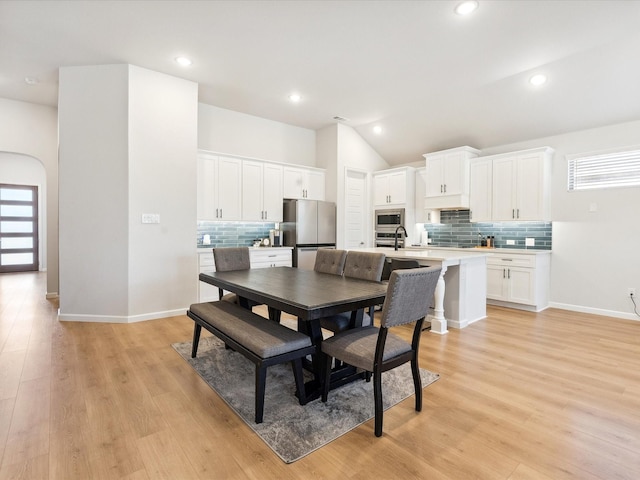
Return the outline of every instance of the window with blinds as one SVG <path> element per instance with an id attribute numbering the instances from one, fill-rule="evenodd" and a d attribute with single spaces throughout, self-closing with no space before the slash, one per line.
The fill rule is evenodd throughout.
<path id="1" fill-rule="evenodd" d="M 640 149 L 636 149 L 619 152 L 579 156 L 568 159 L 568 191 L 636 186 L 640 186 Z"/>

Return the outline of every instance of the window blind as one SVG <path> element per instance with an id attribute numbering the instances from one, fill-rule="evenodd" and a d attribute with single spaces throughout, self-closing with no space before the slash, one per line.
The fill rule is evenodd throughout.
<path id="1" fill-rule="evenodd" d="M 640 186 L 640 149 L 635 150 L 576 157 L 568 160 L 568 191 L 636 186 Z"/>

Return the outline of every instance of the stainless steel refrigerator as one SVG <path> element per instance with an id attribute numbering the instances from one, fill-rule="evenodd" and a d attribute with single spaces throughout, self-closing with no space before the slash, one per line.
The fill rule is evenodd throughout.
<path id="1" fill-rule="evenodd" d="M 313 270 L 318 248 L 336 248 L 336 203 L 321 201 L 288 199 L 284 201 L 282 230 L 284 246 L 293 246 L 293 267 Z"/>

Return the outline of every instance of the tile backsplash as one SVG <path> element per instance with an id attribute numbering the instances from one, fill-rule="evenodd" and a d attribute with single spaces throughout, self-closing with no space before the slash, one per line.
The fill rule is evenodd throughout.
<path id="1" fill-rule="evenodd" d="M 552 222 L 507 222 L 485 223 L 470 223 L 469 218 L 469 210 L 459 210 L 457 211 L 440 211 L 440 218 L 441 224 L 425 224 L 432 245 L 437 246 L 471 247 L 480 245 L 481 235 L 486 237 L 490 235 L 495 237 L 495 248 L 511 248 L 524 249 L 529 248 L 550 250 L 552 246 Z M 535 246 L 529 247 L 525 246 L 525 238 L 534 238 Z M 515 245 L 508 245 L 506 240 L 514 240 Z"/>
<path id="2" fill-rule="evenodd" d="M 275 227 L 275 223 L 247 222 L 229 222 L 199 221 L 197 224 L 197 248 L 205 247 L 232 246 L 252 246 L 255 239 L 269 237 L 269 230 Z M 209 235 L 210 245 L 203 245 L 203 239 L 205 235 Z"/>

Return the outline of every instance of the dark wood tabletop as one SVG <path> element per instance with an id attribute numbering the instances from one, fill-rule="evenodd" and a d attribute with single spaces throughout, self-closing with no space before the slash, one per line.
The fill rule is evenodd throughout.
<path id="1" fill-rule="evenodd" d="M 238 271 L 201 273 L 198 279 L 202 281 L 278 310 L 289 313 L 304 321 L 309 321 L 329 316 L 337 313 L 353 311 L 383 303 L 386 294 L 387 284 L 363 280 L 289 267 L 273 267 L 269 268 Z"/>

